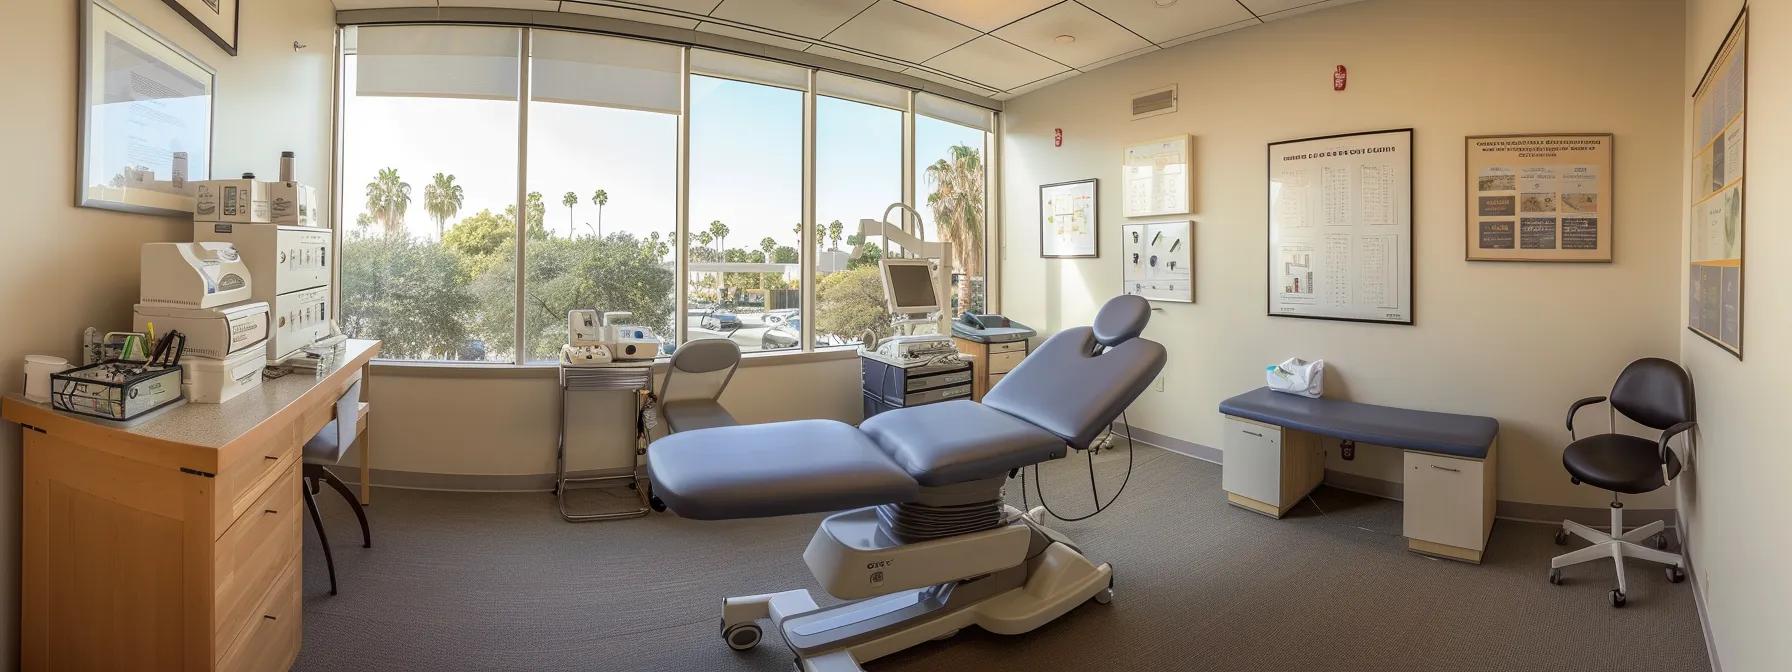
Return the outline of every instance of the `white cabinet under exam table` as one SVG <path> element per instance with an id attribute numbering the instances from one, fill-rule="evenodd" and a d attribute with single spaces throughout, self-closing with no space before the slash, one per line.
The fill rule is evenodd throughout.
<path id="1" fill-rule="evenodd" d="M 1220 403 L 1225 425 L 1222 485 L 1231 504 L 1276 518 L 1285 514 L 1324 479 L 1323 436 L 1403 449 L 1403 533 L 1411 550 L 1425 554 L 1479 563 L 1495 517 L 1498 423 L 1493 418 L 1410 410 L 1328 399 L 1311 399 L 1261 388 Z"/>

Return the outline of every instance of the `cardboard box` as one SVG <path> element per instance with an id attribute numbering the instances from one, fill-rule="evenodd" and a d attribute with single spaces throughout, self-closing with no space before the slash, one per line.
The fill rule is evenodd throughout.
<path id="1" fill-rule="evenodd" d="M 323 221 L 318 210 L 316 188 L 296 182 L 271 182 L 269 186 L 271 224 L 312 227 L 323 227 Z"/>
<path id="2" fill-rule="evenodd" d="M 246 266 L 251 279 L 253 300 L 272 302 L 276 296 L 329 284 L 331 276 L 331 234 L 329 230 L 310 227 L 214 222 L 194 222 L 194 240 L 204 242 L 227 242 L 233 244 Z"/>
<path id="3" fill-rule="evenodd" d="M 250 179 L 231 179 L 227 180 L 210 180 L 197 182 L 194 220 L 208 222 L 270 223 L 272 217 L 268 183 Z"/>
<path id="4" fill-rule="evenodd" d="M 312 345 L 330 333 L 331 318 L 329 312 L 330 290 L 327 286 L 286 293 L 275 297 L 270 319 L 273 324 L 272 333 L 267 351 L 268 361 L 278 363 L 302 348 Z"/>

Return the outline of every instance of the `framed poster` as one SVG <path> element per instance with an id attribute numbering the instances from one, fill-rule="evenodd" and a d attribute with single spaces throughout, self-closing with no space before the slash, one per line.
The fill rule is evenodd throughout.
<path id="1" fill-rule="evenodd" d="M 1268 190 L 1267 311 L 1268 315 L 1413 325 L 1412 128 L 1347 134 L 1278 142 L 1268 145 Z"/>
<path id="2" fill-rule="evenodd" d="M 237 50 L 239 31 L 240 0 L 163 0 L 196 27 L 230 56 L 237 56 Z"/>
<path id="3" fill-rule="evenodd" d="M 1184 134 L 1129 146 L 1125 150 L 1123 169 L 1123 217 L 1135 217 L 1186 214 L 1191 211 L 1191 196 L 1193 180 L 1190 135 Z"/>
<path id="4" fill-rule="evenodd" d="M 1098 215 L 1098 179 L 1073 181 L 1040 186 L 1040 257 L 1045 258 L 1093 258 L 1099 256 Z"/>
<path id="5" fill-rule="evenodd" d="M 1469 136 L 1465 140 L 1466 203 L 1465 208 L 1465 259 L 1477 261 L 1612 262 L 1614 135 L 1594 133 Z"/>
<path id="6" fill-rule="evenodd" d="M 76 205 L 134 212 L 191 216 L 194 205 L 193 182 L 210 178 L 214 70 L 142 26 L 104 0 L 89 0 L 83 5 L 77 113 L 80 127 L 76 183 Z"/>
<path id="7" fill-rule="evenodd" d="M 1192 221 L 1174 221 L 1153 223 L 1131 223 L 1122 225 L 1123 293 L 1140 296 L 1155 301 L 1194 302 Z"/>
<path id="8" fill-rule="evenodd" d="M 1747 59 L 1747 8 L 1742 10 L 1693 94 L 1694 127 L 1689 246 L 1688 329 L 1735 356 L 1742 358 L 1746 147 Z"/>

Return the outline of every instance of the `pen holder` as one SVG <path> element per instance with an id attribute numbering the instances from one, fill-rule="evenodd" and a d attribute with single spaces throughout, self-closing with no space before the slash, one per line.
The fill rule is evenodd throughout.
<path id="1" fill-rule="evenodd" d="M 53 408 L 76 414 L 118 421 L 130 420 L 179 401 L 182 397 L 181 387 L 182 369 L 179 365 L 163 365 L 151 366 L 135 362 L 110 360 L 52 374 L 50 400 Z"/>

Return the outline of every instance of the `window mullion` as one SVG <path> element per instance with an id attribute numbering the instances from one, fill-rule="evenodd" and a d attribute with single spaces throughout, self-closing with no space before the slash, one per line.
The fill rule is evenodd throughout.
<path id="1" fill-rule="evenodd" d="M 678 122 L 678 135 L 674 247 L 675 251 L 675 290 L 674 341 L 680 344 L 688 342 L 688 291 L 689 275 L 688 266 L 689 232 L 690 120 L 691 113 L 690 88 L 691 69 L 690 65 L 691 49 L 686 47 L 681 50 L 680 83 L 680 114 Z"/>
<path id="2" fill-rule="evenodd" d="M 808 352 L 814 350 L 816 283 L 821 237 L 817 227 L 816 204 L 816 97 L 815 93 L 816 71 L 810 68 L 803 100 L 802 217 L 803 235 L 799 236 L 800 247 L 799 258 L 800 313 L 802 321 L 799 337 L 801 351 Z"/>
<path id="3" fill-rule="evenodd" d="M 530 51 L 531 29 L 522 29 L 520 34 L 518 76 L 517 193 L 513 251 L 515 255 L 515 296 L 513 320 L 513 364 L 527 364 L 527 358 L 525 297 L 527 220 L 528 214 L 528 134 L 530 86 Z"/>

